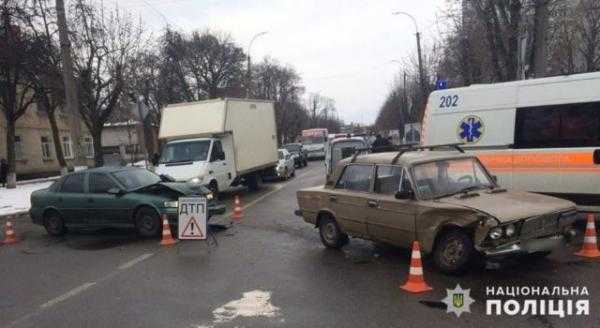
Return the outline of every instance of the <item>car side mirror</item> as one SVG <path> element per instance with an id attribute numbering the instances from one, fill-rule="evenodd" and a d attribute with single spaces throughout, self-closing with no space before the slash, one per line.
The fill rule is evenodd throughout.
<path id="1" fill-rule="evenodd" d="M 406 190 L 402 191 L 397 191 L 395 194 L 395 198 L 398 199 L 414 199 L 414 192 L 411 190 Z"/>
<path id="2" fill-rule="evenodd" d="M 600 149 L 595 149 L 593 153 L 593 163 L 597 165 L 599 165 L 600 163 Z"/>
<path id="3" fill-rule="evenodd" d="M 110 188 L 107 192 L 110 194 L 118 196 L 125 194 L 125 191 L 119 188 Z"/>

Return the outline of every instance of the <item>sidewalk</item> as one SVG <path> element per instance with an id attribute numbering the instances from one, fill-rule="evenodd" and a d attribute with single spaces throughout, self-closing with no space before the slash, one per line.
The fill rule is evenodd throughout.
<path id="1" fill-rule="evenodd" d="M 16 188 L 12 189 L 0 188 L 0 218 L 2 218 L 11 215 L 21 215 L 27 213 L 30 207 L 30 199 L 31 193 L 37 190 L 49 187 L 56 178 L 43 178 L 45 179 L 30 180 L 19 182 Z"/>

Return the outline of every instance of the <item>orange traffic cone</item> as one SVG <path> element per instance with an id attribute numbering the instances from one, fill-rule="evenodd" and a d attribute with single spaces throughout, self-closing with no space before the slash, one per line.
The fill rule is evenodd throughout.
<path id="1" fill-rule="evenodd" d="M 231 218 L 235 220 L 239 220 L 243 217 L 241 204 L 240 201 L 239 196 L 236 195 L 235 197 L 233 214 L 232 214 Z"/>
<path id="2" fill-rule="evenodd" d="M 600 257 L 600 252 L 597 245 L 597 238 L 595 226 L 595 219 L 593 214 L 588 214 L 587 219 L 587 223 L 586 230 L 584 236 L 584 241 L 583 246 L 581 250 L 574 255 L 585 257 L 589 257 L 591 258 Z"/>
<path id="3" fill-rule="evenodd" d="M 7 221 L 5 227 L 5 238 L 3 242 L 5 244 L 13 244 L 18 242 L 18 240 L 14 231 L 12 225 L 11 221 Z"/>
<path id="4" fill-rule="evenodd" d="M 177 242 L 172 236 L 172 235 L 168 220 L 166 215 L 163 215 L 163 223 L 162 238 L 160 244 L 160 245 L 165 246 L 170 246 L 176 243 Z"/>
<path id="5" fill-rule="evenodd" d="M 431 290 L 433 289 L 425 283 L 423 276 L 423 270 L 422 266 L 421 257 L 420 247 L 418 241 L 414 241 L 413 243 L 411 259 L 409 272 L 409 276 L 408 280 L 404 285 L 400 286 L 400 288 L 409 292 L 415 293 L 419 293 Z"/>

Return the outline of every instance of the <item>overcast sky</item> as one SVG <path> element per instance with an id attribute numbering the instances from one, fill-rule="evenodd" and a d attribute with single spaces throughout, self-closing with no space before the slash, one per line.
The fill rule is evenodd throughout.
<path id="1" fill-rule="evenodd" d="M 400 69 L 399 64 L 389 63 L 394 59 L 401 60 L 416 52 L 413 22 L 408 17 L 391 15 L 395 11 L 407 11 L 415 17 L 422 33 L 425 46 L 438 38 L 439 27 L 435 22 L 440 9 L 444 8 L 446 0 L 293 0 L 107 0 L 118 3 L 121 8 L 134 13 L 139 13 L 149 28 L 157 32 L 165 26 L 165 19 L 178 30 L 208 29 L 230 33 L 236 42 L 246 50 L 250 39 L 257 33 L 264 31 L 269 32 L 255 41 L 251 53 L 254 63 L 267 55 L 296 68 L 303 80 L 307 95 L 316 92 L 334 99 L 340 117 L 347 122 L 373 123 L 378 110 Z"/>

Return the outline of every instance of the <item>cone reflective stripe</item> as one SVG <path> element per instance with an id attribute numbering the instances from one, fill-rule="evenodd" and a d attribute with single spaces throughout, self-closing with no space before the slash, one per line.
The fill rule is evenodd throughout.
<path id="1" fill-rule="evenodd" d="M 243 217 L 241 203 L 239 198 L 236 194 L 234 204 L 234 209 L 231 218 L 237 220 L 241 219 Z"/>
<path id="2" fill-rule="evenodd" d="M 432 288 L 426 284 L 424 280 L 420 249 L 418 241 L 413 241 L 413 247 L 411 257 L 409 273 L 408 281 L 404 285 L 400 286 L 400 288 L 409 292 L 415 293 L 419 293 L 427 291 L 432 290 Z"/>
<path id="3" fill-rule="evenodd" d="M 168 220 L 166 215 L 163 215 L 162 226 L 163 224 L 162 235 L 160 245 L 167 246 L 168 246 L 172 245 L 176 243 L 176 241 L 172 236 L 172 235 Z"/>
<path id="4" fill-rule="evenodd" d="M 595 218 L 593 214 L 588 214 L 587 221 L 586 230 L 585 232 L 583 246 L 581 250 L 574 255 L 585 257 L 589 257 L 591 258 L 600 257 L 600 251 L 598 250 L 596 229 L 595 226 Z"/>
<path id="5" fill-rule="evenodd" d="M 3 241 L 4 244 L 13 244 L 18 242 L 18 240 L 14 231 L 11 221 L 7 221 L 5 227 L 5 237 Z"/>

